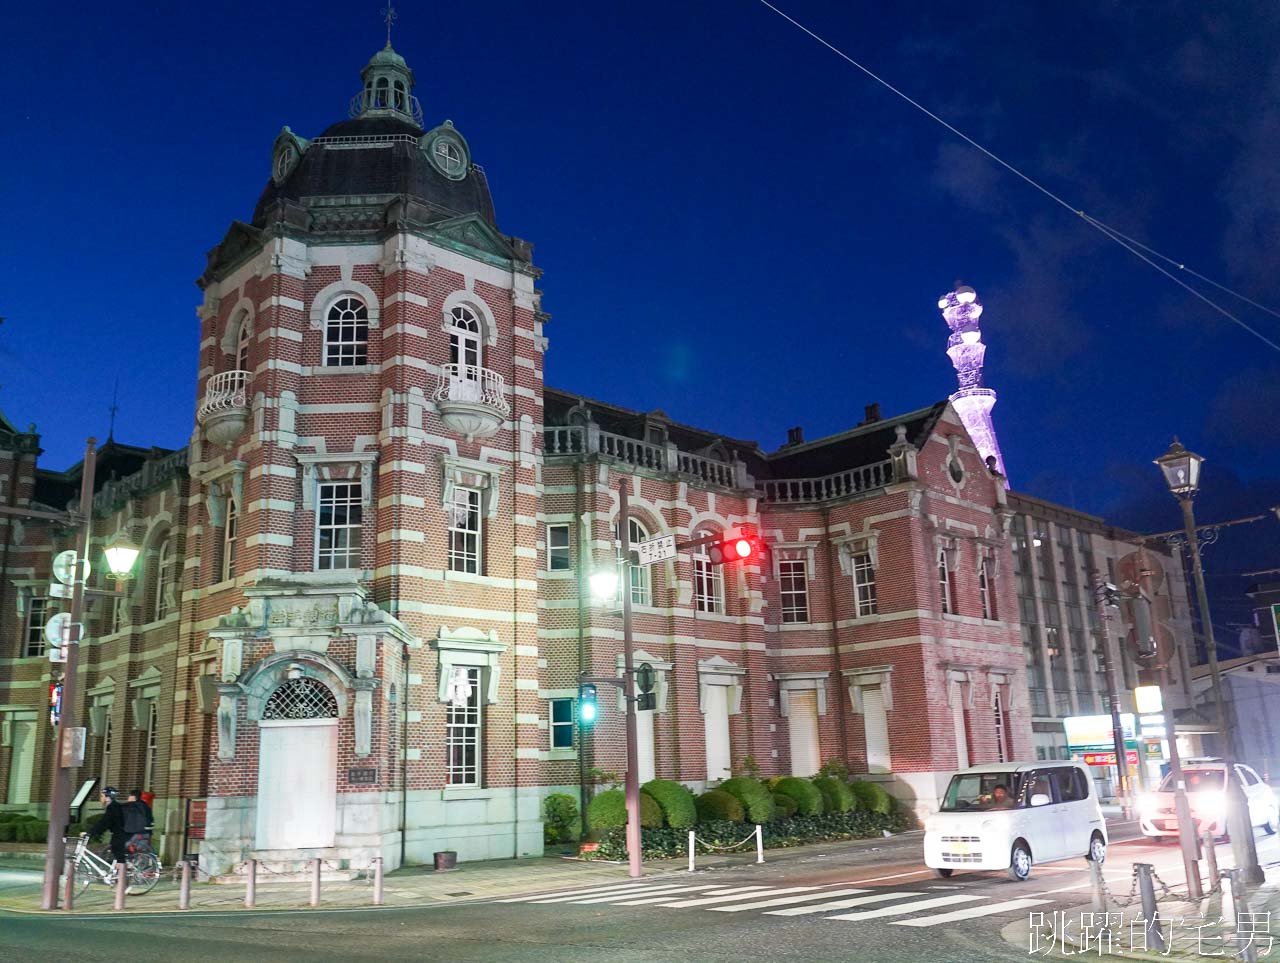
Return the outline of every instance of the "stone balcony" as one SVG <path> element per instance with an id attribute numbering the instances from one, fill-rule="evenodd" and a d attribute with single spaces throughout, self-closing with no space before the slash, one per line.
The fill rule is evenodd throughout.
<path id="1" fill-rule="evenodd" d="M 496 433 L 512 410 L 506 398 L 505 380 L 497 372 L 479 366 L 454 363 L 442 366 L 433 397 L 442 419 L 449 428 L 470 440 L 479 437 L 486 437 Z"/>
<path id="2" fill-rule="evenodd" d="M 197 420 L 209 442 L 227 448 L 245 431 L 249 417 L 249 385 L 252 377 L 250 371 L 232 370 L 212 376 L 207 383 L 204 397 L 197 411 Z"/>

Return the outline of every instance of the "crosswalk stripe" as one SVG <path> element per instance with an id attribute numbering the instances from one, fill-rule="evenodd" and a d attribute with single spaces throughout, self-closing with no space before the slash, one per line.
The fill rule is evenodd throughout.
<path id="1" fill-rule="evenodd" d="M 862 905 L 922 895 L 914 892 L 891 892 L 855 897 L 848 899 L 826 902 L 812 906 L 795 907 L 779 910 L 766 911 L 766 915 L 772 915 L 791 916 L 816 913 Z"/>
<path id="2" fill-rule="evenodd" d="M 693 908 L 716 903 L 733 901 L 741 898 L 747 887 L 735 893 L 664 903 L 667 908 Z M 766 887 L 752 887 L 752 889 L 764 891 L 751 893 L 750 897 L 761 896 L 770 896 L 812 890 L 817 887 L 802 886 L 777 889 Z"/>
<path id="3" fill-rule="evenodd" d="M 586 889 L 518 896 L 498 900 L 498 902 L 508 903 L 527 902 L 535 900 L 551 898 L 569 898 L 599 894 L 611 891 L 633 890 L 638 891 L 646 888 L 653 884 L 632 882 L 625 884 L 613 884 L 605 886 L 598 886 Z"/>
<path id="4" fill-rule="evenodd" d="M 614 894 L 597 895 L 592 897 L 562 901 L 580 905 L 611 902 L 625 899 L 638 894 L 628 893 L 621 896 Z M 690 890 L 702 889 L 706 887 L 673 886 L 663 886 L 641 891 L 652 896 L 663 894 L 670 898 Z"/>
<path id="5" fill-rule="evenodd" d="M 835 889 L 837 890 L 816 891 L 796 896 L 789 896 L 752 902 L 731 906 L 722 906 L 712 907 L 711 911 L 726 912 L 738 912 L 798 903 L 818 899 L 864 893 L 869 891 L 865 889 Z"/>
<path id="6" fill-rule="evenodd" d="M 856 921 L 904 914 L 936 907 L 980 900 L 985 897 L 973 895 L 953 895 L 915 901 L 882 908 L 832 916 L 827 918 L 833 920 Z"/>
<path id="7" fill-rule="evenodd" d="M 972 907 L 941 914 L 937 914 L 918 919 L 891 921 L 891 925 L 919 927 L 933 926 L 1021 909 L 1050 902 L 1050 900 L 1027 898 L 1021 898 L 984 906 Z"/>
<path id="8" fill-rule="evenodd" d="M 622 906 L 637 906 L 668 902 L 671 898 L 671 894 L 660 896 L 653 896 L 640 899 L 628 900 L 614 903 L 613 905 Z M 688 887 L 687 890 L 702 890 L 706 893 L 718 893 L 727 891 L 727 887 L 721 886 L 700 886 L 698 887 Z"/>

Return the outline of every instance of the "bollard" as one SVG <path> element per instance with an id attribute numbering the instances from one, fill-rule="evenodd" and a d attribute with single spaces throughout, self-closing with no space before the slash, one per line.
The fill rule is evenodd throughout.
<path id="1" fill-rule="evenodd" d="M 1101 863 L 1089 859 L 1088 864 L 1090 869 L 1092 896 L 1092 908 L 1094 912 L 1106 912 L 1106 900 L 1104 880 Z"/>
<path id="2" fill-rule="evenodd" d="M 688 833 L 688 872 L 695 872 L 695 844 L 696 838 L 695 831 L 691 829 Z"/>
<path id="3" fill-rule="evenodd" d="M 245 900 L 245 908 L 250 909 L 254 908 L 256 901 L 256 883 L 257 859 L 248 860 L 247 868 Z"/>
<path id="4" fill-rule="evenodd" d="M 373 904 L 377 906 L 383 905 L 384 891 L 384 876 L 383 859 L 380 855 L 374 858 L 374 881 Z"/>
<path id="5" fill-rule="evenodd" d="M 64 884 L 63 909 L 67 911 L 73 911 L 75 888 L 75 861 L 73 856 L 67 856 L 64 871 Z"/>
<path id="6" fill-rule="evenodd" d="M 320 899 L 320 887 L 321 859 L 316 858 L 311 861 L 312 865 L 311 882 L 310 905 L 314 907 L 319 905 Z"/>
<path id="7" fill-rule="evenodd" d="M 1239 869 L 1229 869 L 1221 872 L 1229 887 L 1232 899 L 1231 923 L 1236 934 L 1237 942 L 1241 941 L 1240 924 L 1242 914 L 1249 917 L 1250 913 L 1244 880 Z M 1246 934 L 1247 942 L 1239 951 L 1241 959 L 1246 963 L 1257 963 L 1257 949 L 1255 945 L 1252 932 Z"/>
<path id="8" fill-rule="evenodd" d="M 125 909 L 125 902 L 126 890 L 128 886 L 128 869 L 126 863 L 122 862 L 116 862 L 116 884 L 114 906 L 114 910 L 121 911 Z"/>
<path id="9" fill-rule="evenodd" d="M 1152 868 L 1151 864 L 1135 863 L 1134 867 L 1138 877 L 1142 908 L 1147 930 L 1147 948 L 1163 952 L 1166 948 L 1165 938 L 1159 923 L 1152 876 Z"/>
<path id="10" fill-rule="evenodd" d="M 1207 881 L 1210 890 L 1217 888 L 1221 881 L 1217 864 L 1215 843 L 1211 830 L 1206 830 L 1203 835 L 1202 844 L 1202 857 L 1205 861 L 1208 877 Z"/>
<path id="11" fill-rule="evenodd" d="M 183 858 L 181 868 L 181 875 L 179 905 L 180 910 L 189 910 L 190 902 L 191 876 L 191 859 Z"/>
<path id="12" fill-rule="evenodd" d="M 757 864 L 764 863 L 764 852 L 762 830 L 762 826 L 757 823 L 756 831 Z"/>

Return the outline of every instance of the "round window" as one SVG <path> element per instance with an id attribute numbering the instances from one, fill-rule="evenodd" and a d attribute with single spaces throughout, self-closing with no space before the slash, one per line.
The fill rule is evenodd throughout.
<path id="1" fill-rule="evenodd" d="M 282 182 L 290 173 L 298 155 L 296 148 L 291 145 L 286 144 L 277 151 L 273 166 L 273 179 L 278 183 Z"/>
<path id="2" fill-rule="evenodd" d="M 454 180 L 461 180 L 466 176 L 467 162 L 465 147 L 455 138 L 445 134 L 437 137 L 432 141 L 429 151 L 430 158 L 434 166 L 447 177 Z"/>

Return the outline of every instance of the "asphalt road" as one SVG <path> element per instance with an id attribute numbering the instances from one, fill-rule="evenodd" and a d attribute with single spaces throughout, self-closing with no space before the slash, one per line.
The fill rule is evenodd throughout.
<path id="1" fill-rule="evenodd" d="M 780 856 L 777 861 L 591 888 L 525 896 L 513 900 L 464 903 L 412 909 L 76 917 L 0 917 L 0 960 L 13 961 L 156 959 L 218 959 L 271 961 L 428 960 L 498 963 L 505 961 L 642 961 L 691 963 L 854 960 L 881 963 L 1027 961 L 1029 947 L 1004 941 L 1000 930 L 1030 913 L 1066 910 L 1089 901 L 1089 875 L 1083 859 L 1036 866 L 1030 881 L 1018 884 L 998 874 L 972 874 L 939 881 L 919 863 L 920 836 L 908 834 L 872 848 L 832 845 L 829 855 Z M 1181 865 L 1176 845 L 1129 841 L 1112 844 L 1105 869 L 1109 885 L 1122 896 L 1128 893 L 1133 861 L 1150 862 L 1169 884 L 1181 884 Z M 1280 862 L 1277 838 L 1258 836 L 1262 864 Z M 1221 846 L 1220 860 L 1229 865 L 1229 846 Z M 1 887 L 13 874 L 0 875 Z"/>

